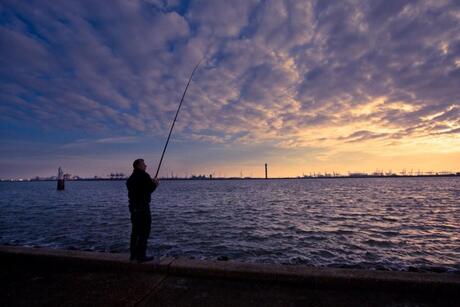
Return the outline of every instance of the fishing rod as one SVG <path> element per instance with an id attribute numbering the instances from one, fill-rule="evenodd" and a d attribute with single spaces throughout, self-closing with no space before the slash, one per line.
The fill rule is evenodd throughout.
<path id="1" fill-rule="evenodd" d="M 164 156 L 167 147 L 169 142 L 170 138 L 172 132 L 178 115 L 181 107 L 188 88 L 194 74 L 197 69 L 201 63 L 203 59 L 201 59 L 195 67 L 192 72 L 189 79 L 184 91 L 178 108 L 171 126 L 167 140 L 163 149 L 163 150 L 158 167 L 154 178 L 156 179 L 158 176 L 159 172 Z"/>

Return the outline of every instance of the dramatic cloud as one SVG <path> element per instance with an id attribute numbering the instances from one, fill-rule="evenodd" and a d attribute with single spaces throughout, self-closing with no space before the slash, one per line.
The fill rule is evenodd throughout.
<path id="1" fill-rule="evenodd" d="M 198 61 L 204 60 L 193 81 L 176 126 L 175 141 L 205 155 L 205 147 L 220 146 L 236 149 L 251 145 L 256 150 L 279 152 L 284 157 L 298 155 L 289 162 L 307 168 L 306 159 L 327 162 L 334 157 L 355 151 L 383 157 L 391 150 L 411 156 L 422 152 L 451 154 L 460 153 L 460 5 L 456 0 L 301 1 L 290 0 L 256 1 L 120 1 L 109 2 L 89 1 L 7 1 L 1 2 L 0 31 L 0 116 L 3 142 L 14 152 L 14 142 L 5 142 L 20 137 L 27 141 L 37 141 L 50 130 L 57 134 L 55 140 L 45 140 L 57 151 L 115 143 L 133 146 L 147 138 L 160 145 L 169 128 L 189 74 Z M 217 168 L 226 160 L 224 155 L 221 160 L 213 160 Z M 203 145 L 198 150 L 191 142 L 198 142 Z M 312 151 L 321 157 L 311 158 Z M 2 154 L 0 162 L 9 158 Z"/>

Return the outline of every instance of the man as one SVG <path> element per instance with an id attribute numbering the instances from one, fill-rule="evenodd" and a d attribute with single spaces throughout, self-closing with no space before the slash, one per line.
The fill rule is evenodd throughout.
<path id="1" fill-rule="evenodd" d="M 129 206 L 131 217 L 132 229 L 130 241 L 130 261 L 136 261 L 139 263 L 153 260 L 153 257 L 146 255 L 147 243 L 150 234 L 151 224 L 151 216 L 150 209 L 151 193 L 158 187 L 159 183 L 158 179 L 152 179 L 149 174 L 145 171 L 147 167 L 143 159 L 136 159 L 133 163 L 133 172 L 127 181 L 126 184 L 128 190 Z"/>

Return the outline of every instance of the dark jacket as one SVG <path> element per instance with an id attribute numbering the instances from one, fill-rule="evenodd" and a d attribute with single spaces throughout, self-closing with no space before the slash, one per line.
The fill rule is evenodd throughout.
<path id="1" fill-rule="evenodd" d="M 126 182 L 126 184 L 128 191 L 129 204 L 130 212 L 150 209 L 149 205 L 151 200 L 151 193 L 155 190 L 157 186 L 152 180 L 152 179 L 148 173 L 142 170 L 134 169 L 132 174 Z"/>

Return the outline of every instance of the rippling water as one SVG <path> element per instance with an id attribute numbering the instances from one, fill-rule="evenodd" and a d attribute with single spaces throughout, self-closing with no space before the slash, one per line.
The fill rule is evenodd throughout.
<path id="1" fill-rule="evenodd" d="M 152 206 L 153 223 L 149 249 L 156 256 L 188 256 L 203 259 L 215 259 L 222 255 L 237 261 L 398 270 L 422 270 L 460 273 L 460 178 L 379 178 L 357 179 L 269 180 L 164 181 L 153 195 Z M 130 226 L 126 189 L 123 181 L 66 182 L 66 191 L 55 191 L 56 182 L 0 182 L 0 243 L 5 244 L 118 252 L 128 252 Z"/>

